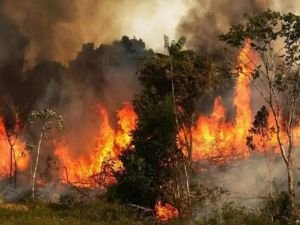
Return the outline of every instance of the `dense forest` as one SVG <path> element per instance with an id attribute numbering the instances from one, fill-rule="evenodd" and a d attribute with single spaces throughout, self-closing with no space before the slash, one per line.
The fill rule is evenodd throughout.
<path id="1" fill-rule="evenodd" d="M 251 1 L 245 5 L 246 14 L 229 9 L 227 20 L 229 24 L 227 30 L 219 29 L 214 23 L 210 13 L 204 14 L 199 19 L 193 11 L 198 10 L 198 5 L 190 11 L 190 17 L 180 24 L 180 37 L 176 39 L 162 34 L 161 41 L 162 51 L 152 48 L 142 39 L 121 34 L 118 40 L 97 44 L 93 42 L 80 43 L 80 49 L 75 55 L 70 46 L 75 43 L 72 36 L 65 44 L 65 53 L 57 48 L 56 41 L 63 40 L 61 33 L 55 37 L 50 35 L 50 29 L 55 30 L 55 19 L 49 17 L 61 7 L 68 10 L 60 12 L 66 17 L 56 18 L 67 23 L 74 20 L 70 3 L 67 8 L 63 0 L 59 5 L 36 5 L 37 9 L 45 7 L 48 18 L 53 24 L 49 28 L 49 36 L 38 37 L 36 29 L 44 30 L 42 21 L 33 22 L 35 15 L 26 24 L 25 8 L 34 9 L 30 1 L 22 7 L 17 3 L 4 3 L 4 12 L 13 12 L 12 5 L 19 12 L 10 16 L 0 12 L 0 224 L 186 224 L 221 225 L 250 224 L 275 225 L 300 224 L 299 199 L 299 159 L 300 129 L 299 123 L 300 75 L 300 17 L 295 13 L 273 11 Z M 214 7 L 222 15 L 225 6 L 219 2 Z M 118 27 L 117 22 L 110 21 L 112 27 Z"/>

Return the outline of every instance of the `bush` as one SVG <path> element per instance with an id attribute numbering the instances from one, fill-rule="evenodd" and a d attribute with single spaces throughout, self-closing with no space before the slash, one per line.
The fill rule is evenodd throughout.
<path id="1" fill-rule="evenodd" d="M 290 199 L 288 193 L 284 192 L 281 192 L 274 197 L 270 198 L 266 201 L 263 204 L 262 213 L 283 225 L 287 225 L 287 224 L 291 223 L 292 211 Z"/>
<path id="2" fill-rule="evenodd" d="M 195 223 L 198 225 L 253 225 L 279 225 L 279 223 L 272 221 L 271 217 L 269 217 L 259 212 L 253 212 L 253 210 L 247 209 L 249 208 L 239 206 L 234 203 L 230 202 L 223 205 L 220 209 L 216 209 L 212 211 L 209 215 L 197 222 Z"/>

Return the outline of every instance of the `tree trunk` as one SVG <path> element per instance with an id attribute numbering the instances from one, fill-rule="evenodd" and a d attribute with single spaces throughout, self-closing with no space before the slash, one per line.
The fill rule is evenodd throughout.
<path id="1" fill-rule="evenodd" d="M 170 59 L 171 73 L 172 77 L 171 80 L 172 96 L 174 111 L 176 126 L 178 134 L 180 133 L 179 123 L 178 119 L 176 102 L 175 93 L 174 76 L 174 74 L 172 57 L 170 54 L 169 59 Z M 187 196 L 188 200 L 189 213 L 191 213 L 191 203 L 190 190 L 190 186 L 189 177 L 185 160 L 183 157 L 184 171 L 186 183 Z M 187 145 L 188 147 L 188 143 L 186 143 Z"/>
<path id="2" fill-rule="evenodd" d="M 184 161 L 184 169 L 186 181 L 186 186 L 187 192 L 188 202 L 189 210 L 189 214 L 191 214 L 191 204 L 190 189 L 189 177 L 186 164 Z"/>
<path id="3" fill-rule="evenodd" d="M 293 166 L 292 161 L 289 161 L 286 166 L 287 167 L 288 183 L 288 188 L 291 204 L 293 216 L 297 214 L 297 204 L 295 188 L 294 179 L 293 170 Z"/>
<path id="4" fill-rule="evenodd" d="M 43 136 L 43 132 L 41 132 L 40 137 L 38 144 L 37 153 L 35 165 L 32 177 L 32 199 L 35 199 L 35 191 L 36 187 L 35 186 L 35 182 L 37 170 L 39 160 L 40 150 L 42 140 Z"/>
<path id="5" fill-rule="evenodd" d="M 13 148 L 11 144 L 10 145 L 10 185 L 12 185 L 13 175 Z M 9 142 L 10 144 L 10 141 Z"/>
<path id="6" fill-rule="evenodd" d="M 13 147 L 14 162 L 14 187 L 16 190 L 17 186 L 17 166 L 16 155 L 15 150 Z"/>

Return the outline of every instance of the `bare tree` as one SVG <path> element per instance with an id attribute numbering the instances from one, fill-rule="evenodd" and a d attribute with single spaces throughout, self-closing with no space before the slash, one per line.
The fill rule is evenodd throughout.
<path id="1" fill-rule="evenodd" d="M 34 167 L 32 175 L 32 198 L 35 199 L 36 179 L 37 170 L 39 161 L 41 145 L 44 138 L 48 138 L 49 132 L 52 128 L 55 128 L 60 131 L 63 130 L 64 126 L 64 121 L 62 116 L 58 114 L 54 111 L 50 109 L 45 109 L 41 111 L 32 111 L 29 117 L 29 123 L 32 124 L 36 124 L 38 128 L 40 134 L 39 135 L 38 144 L 36 150 L 36 157 L 34 165 Z"/>
<path id="2" fill-rule="evenodd" d="M 291 13 L 283 14 L 269 10 L 255 15 L 245 15 L 245 22 L 231 27 L 228 33 L 220 36 L 221 40 L 225 41 L 229 45 L 233 47 L 241 48 L 245 42 L 251 45 L 252 49 L 251 55 L 246 53 L 243 55 L 249 59 L 249 63 L 248 67 L 255 68 L 249 79 L 266 104 L 274 123 L 272 127 L 276 136 L 277 145 L 280 150 L 282 158 L 286 166 L 289 194 L 293 211 L 297 212 L 296 201 L 296 193 L 295 188 L 293 155 L 294 149 L 294 128 L 298 121 L 296 115 L 299 102 L 300 90 L 300 17 Z"/>

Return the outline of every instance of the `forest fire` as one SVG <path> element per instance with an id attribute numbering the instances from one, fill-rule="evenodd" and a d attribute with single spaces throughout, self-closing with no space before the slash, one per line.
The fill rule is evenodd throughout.
<path id="1" fill-rule="evenodd" d="M 105 167 L 108 162 L 113 170 L 121 170 L 122 164 L 118 158 L 124 149 L 131 141 L 130 133 L 135 127 L 137 117 L 132 106 L 128 103 L 125 103 L 122 109 L 118 113 L 118 127 L 116 131 L 111 127 L 107 110 L 104 107 L 97 105 L 97 111 L 101 120 L 101 126 L 100 124 L 98 135 L 95 140 L 95 145 L 89 152 L 92 154 L 84 155 L 79 157 L 73 154 L 67 143 L 64 141 L 56 144 L 56 148 L 54 153 L 65 170 L 62 170 L 62 177 L 64 181 L 71 182 L 79 186 L 96 186 L 98 181 L 92 178 L 97 174 L 104 173 L 101 181 L 103 185 L 113 183 L 114 179 L 110 174 L 106 174 Z"/>
<path id="2" fill-rule="evenodd" d="M 239 54 L 237 62 L 240 69 L 234 91 L 234 95 L 233 104 L 235 108 L 235 117 L 233 121 L 227 121 L 226 116 L 226 109 L 220 96 L 215 99 L 212 113 L 209 115 L 200 115 L 192 129 L 193 143 L 193 153 L 192 157 L 194 161 L 205 159 L 217 159 L 214 161 L 228 161 L 235 158 L 242 158 L 250 154 L 249 149 L 246 145 L 246 138 L 249 133 L 249 129 L 252 124 L 253 116 L 251 106 L 251 95 L 250 82 L 251 74 L 254 69 L 251 62 L 255 58 L 251 50 L 250 40 L 248 40 Z M 98 105 L 97 110 L 101 123 L 97 134 L 91 147 L 86 147 L 85 154 L 78 155 L 72 151 L 71 143 L 64 140 L 55 143 L 55 147 L 54 154 L 60 165 L 59 176 L 62 181 L 72 183 L 78 186 L 92 186 L 112 184 L 116 181 L 107 168 L 117 171 L 123 167 L 119 157 L 131 140 L 130 132 L 135 128 L 137 117 L 132 105 L 125 102 L 122 108 L 117 114 L 118 120 L 118 126 L 115 130 L 110 123 L 110 119 L 106 108 L 102 106 Z M 9 171 L 8 163 L 10 157 L 9 146 L 6 139 L 5 130 L 2 120 L 0 120 L 0 143 L 1 147 L 0 151 L 6 153 L 1 153 L 0 166 L 1 176 L 9 176 Z M 15 147 L 18 170 L 22 171 L 28 168 L 29 157 L 22 152 L 25 145 L 18 140 Z M 269 150 L 276 145 L 276 141 L 274 137 L 268 147 Z M 273 123 L 272 117 L 270 117 L 268 122 Z M 257 150 L 264 151 L 262 148 Z"/>
<path id="3" fill-rule="evenodd" d="M 201 159 L 213 159 L 217 162 L 227 161 L 231 159 L 242 158 L 250 154 L 249 148 L 246 144 L 246 139 L 249 134 L 249 130 L 252 126 L 253 116 L 251 106 L 251 92 L 250 85 L 251 74 L 253 71 L 253 64 L 251 60 L 255 60 L 255 57 L 251 51 L 250 39 L 246 41 L 244 48 L 240 52 L 238 58 L 238 74 L 234 95 L 233 104 L 235 108 L 235 117 L 233 121 L 226 121 L 226 109 L 223 104 L 220 96 L 215 99 L 212 113 L 208 116 L 204 115 L 200 116 L 192 130 L 193 140 L 194 140 L 193 147 L 193 160 L 197 161 Z M 272 117 L 268 117 L 272 127 Z M 272 149 L 273 144 L 270 144 L 267 149 Z M 275 146 L 276 140 L 271 139 Z M 264 149 L 258 149 L 258 151 L 264 151 Z M 259 142 L 257 139 L 257 143 L 259 146 Z"/>
<path id="4" fill-rule="evenodd" d="M 10 156 L 11 158 L 11 151 L 8 141 L 3 120 L 4 119 L 0 118 L 0 156 L 1 154 L 0 161 L 0 177 L 5 177 L 9 176 L 10 172 L 10 166 L 9 162 L 11 161 Z M 12 155 L 13 156 L 12 163 L 12 171 L 16 171 L 14 170 L 16 169 L 19 171 L 23 171 L 27 169 L 29 164 L 29 155 L 26 153 L 25 148 L 25 144 L 21 140 L 17 138 L 17 139 L 12 141 L 14 145 L 12 150 L 16 153 Z M 15 164 L 16 166 L 17 168 L 15 168 Z"/>

